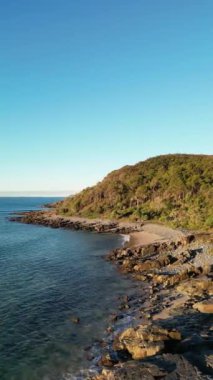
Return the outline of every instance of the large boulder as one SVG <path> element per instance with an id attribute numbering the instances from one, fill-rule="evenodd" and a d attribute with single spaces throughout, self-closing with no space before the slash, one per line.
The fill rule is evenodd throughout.
<path id="1" fill-rule="evenodd" d="M 213 299 L 208 299 L 210 300 L 206 300 L 202 302 L 198 302 L 193 305 L 193 308 L 203 313 L 213 313 Z"/>
<path id="2" fill-rule="evenodd" d="M 185 294 L 193 297 L 194 296 L 202 296 L 205 294 L 209 295 L 209 296 L 213 295 L 213 284 L 211 279 L 205 276 L 202 277 L 194 279 L 191 279 L 182 283 L 177 287 L 177 291 L 183 294 Z"/>
<path id="3" fill-rule="evenodd" d="M 132 358 L 136 360 L 155 355 L 161 352 L 165 349 L 165 341 L 174 340 L 181 340 L 181 335 L 178 331 L 174 330 L 167 330 L 154 325 L 140 325 L 134 328 L 129 328 L 125 330 L 115 338 L 114 342 L 113 347 L 115 351 L 127 351 L 131 354 Z"/>

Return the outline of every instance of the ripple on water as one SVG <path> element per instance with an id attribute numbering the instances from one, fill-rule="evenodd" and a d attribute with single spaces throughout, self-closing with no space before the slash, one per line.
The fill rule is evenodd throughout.
<path id="1" fill-rule="evenodd" d="M 118 296 L 123 294 L 128 290 L 130 283 L 124 276 L 120 276 L 111 264 L 103 260 L 103 255 L 113 248 L 122 244 L 124 239 L 118 236 L 46 228 L 9 222 L 7 218 L 9 211 L 27 209 L 35 209 L 40 206 L 41 200 L 37 198 L 7 200 L 0 198 L 0 220 L 0 380 L 49 380 L 74 379 L 73 373 L 89 366 L 85 356 L 84 348 L 91 344 L 93 340 L 101 337 L 107 324 L 107 317 L 116 308 L 118 301 Z M 77 316 L 81 319 L 78 325 L 72 323 L 72 316 Z M 41 203 L 48 203 L 51 199 L 43 199 Z"/>

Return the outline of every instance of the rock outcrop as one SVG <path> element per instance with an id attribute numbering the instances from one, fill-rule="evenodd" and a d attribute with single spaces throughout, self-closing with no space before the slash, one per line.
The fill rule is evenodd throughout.
<path id="1" fill-rule="evenodd" d="M 213 312 L 213 299 L 208 299 L 210 300 L 206 300 L 202 302 L 195 303 L 193 306 L 193 308 L 203 313 L 212 314 Z"/>
<path id="2" fill-rule="evenodd" d="M 128 234 L 134 231 L 141 231 L 143 225 L 142 221 L 141 223 L 125 223 L 117 221 L 96 219 L 90 219 L 78 217 L 68 217 L 59 215 L 54 212 L 56 211 L 45 211 L 34 211 L 18 213 L 9 219 L 12 221 L 29 224 L 33 224 L 42 225 L 47 227 L 58 228 L 63 228 L 77 230 L 93 231 L 101 233 L 113 233 Z"/>
<path id="3" fill-rule="evenodd" d="M 115 380 L 144 379 L 153 380 L 158 378 L 168 380 L 178 379 L 187 380 L 209 380 L 213 378 L 212 364 L 213 346 L 212 305 L 213 286 L 212 277 L 213 261 L 212 236 L 205 234 L 205 242 L 201 234 L 197 236 L 191 234 L 189 238 L 175 241 L 166 241 L 140 246 L 116 249 L 109 253 L 107 259 L 115 263 L 120 271 L 129 274 L 136 279 L 139 289 L 141 281 L 141 296 L 137 296 L 132 300 L 128 300 L 128 316 L 133 316 L 129 325 L 117 333 L 113 332 L 108 342 L 108 347 L 111 357 L 116 358 L 116 364 L 110 363 L 110 368 L 102 362 L 105 369 L 100 366 L 100 374 L 93 378 L 97 380 Z M 116 324 L 123 316 L 125 308 L 121 307 L 121 316 L 114 318 L 114 326 L 111 331 L 116 331 Z"/>
<path id="4" fill-rule="evenodd" d="M 119 367 L 115 367 L 112 369 L 103 369 L 100 375 L 93 377 L 93 380 L 155 380 L 159 379 L 164 380 L 209 380 L 213 378 L 209 376 L 201 374 L 197 367 L 192 365 L 189 360 L 180 355 L 163 354 L 160 358 L 158 357 L 150 362 L 144 361 L 136 362 L 131 361 L 126 363 L 121 364 Z"/>
<path id="5" fill-rule="evenodd" d="M 113 346 L 114 350 L 119 351 L 126 350 L 131 354 L 132 358 L 137 360 L 145 358 L 149 356 L 153 356 L 158 353 L 163 352 L 166 348 L 166 342 L 170 340 L 176 341 L 181 339 L 181 335 L 178 331 L 174 330 L 169 331 L 158 326 L 152 325 L 139 325 L 134 328 L 129 328 L 117 336 L 114 341 Z"/>

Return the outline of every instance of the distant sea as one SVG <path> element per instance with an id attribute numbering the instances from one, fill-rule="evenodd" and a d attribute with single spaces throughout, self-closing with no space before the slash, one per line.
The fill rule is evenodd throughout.
<path id="1" fill-rule="evenodd" d="M 94 341 L 102 337 L 109 315 L 118 306 L 118 296 L 124 294 L 129 287 L 130 283 L 125 277 L 119 275 L 113 265 L 105 261 L 103 257 L 108 251 L 122 244 L 122 237 L 117 235 L 55 229 L 39 226 L 19 224 L 8 220 L 11 213 L 19 211 L 40 209 L 43 204 L 61 199 L 59 198 L 1 198 L 0 199 L 0 380 L 53 380 L 72 379 L 75 373 L 88 366 L 84 349 Z M 73 316 L 80 318 L 80 323 L 75 325 L 72 321 Z"/>

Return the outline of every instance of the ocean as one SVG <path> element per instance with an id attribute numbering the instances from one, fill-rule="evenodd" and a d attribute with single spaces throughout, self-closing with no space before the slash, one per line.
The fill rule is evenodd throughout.
<path id="1" fill-rule="evenodd" d="M 85 348 L 102 337 L 107 326 L 109 315 L 118 307 L 119 297 L 127 292 L 130 286 L 130 282 L 125 276 L 121 276 L 113 265 L 104 260 L 104 255 L 110 250 L 122 244 L 122 236 L 61 229 L 53 229 L 41 226 L 27 225 L 9 221 L 9 216 L 14 212 L 40 209 L 43 204 L 57 200 L 60 198 L 0 198 L 0 380 L 55 380 L 70 379 L 83 368 L 87 368 L 91 364 L 87 361 Z M 76 324 L 72 322 L 75 317 L 80 318 L 80 323 Z"/>

